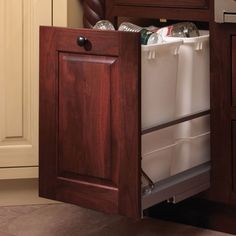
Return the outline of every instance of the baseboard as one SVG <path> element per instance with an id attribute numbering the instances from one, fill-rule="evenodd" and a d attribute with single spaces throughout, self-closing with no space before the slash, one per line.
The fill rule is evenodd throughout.
<path id="1" fill-rule="evenodd" d="M 26 205 L 41 204 L 60 203 L 58 202 L 39 197 L 38 196 L 38 179 L 18 179 L 16 180 L 0 180 L 0 206 Z"/>

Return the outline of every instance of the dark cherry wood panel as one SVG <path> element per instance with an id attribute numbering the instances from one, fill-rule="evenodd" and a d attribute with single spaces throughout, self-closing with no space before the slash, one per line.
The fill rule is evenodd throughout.
<path id="1" fill-rule="evenodd" d="M 177 8 L 208 8 L 209 6 L 209 0 L 114 0 L 113 3 L 114 1 L 116 5 L 124 5 L 143 6 L 141 7 L 146 6 L 164 7 Z"/>
<path id="2" fill-rule="evenodd" d="M 236 36 L 233 36 L 232 37 L 231 45 L 232 57 L 232 63 L 231 61 L 232 69 L 232 105 L 233 107 L 231 113 L 232 111 L 232 120 L 233 118 L 232 127 L 232 169 L 232 173 L 233 191 L 235 194 L 236 195 L 236 120 L 236 108 L 235 110 L 236 104 Z M 235 198 L 235 204 L 236 202 L 236 197 Z M 236 35 L 236 31 L 235 34 Z"/>
<path id="3" fill-rule="evenodd" d="M 233 183 L 233 191 L 236 195 L 236 121 L 233 121 L 232 124 L 232 147 L 233 145 L 232 152 L 232 171 L 233 175 L 232 173 Z"/>
<path id="4" fill-rule="evenodd" d="M 232 112 L 232 120 L 233 118 L 232 127 L 232 165 L 233 191 L 236 195 L 236 120 L 236 108 L 235 110 L 236 104 L 236 36 L 233 36 L 232 37 L 231 47 L 232 53 L 232 107 L 233 105 Z M 236 35 L 236 31 L 235 34 Z M 236 197 L 234 198 L 236 199 Z M 234 201 L 236 202 L 236 200 Z"/>
<path id="5" fill-rule="evenodd" d="M 107 13 L 106 18 L 110 20 L 111 21 L 115 21 L 113 20 L 117 18 L 113 16 L 115 16 L 119 15 L 127 17 L 137 17 L 141 18 L 141 17 L 145 18 L 162 19 L 176 20 L 191 21 L 208 21 L 209 19 L 208 11 L 204 10 L 198 10 L 198 11 L 191 9 L 182 9 L 178 8 L 174 9 L 166 8 L 144 7 L 140 8 L 136 8 L 132 6 L 117 6 Z"/>
<path id="6" fill-rule="evenodd" d="M 127 0 L 129 1 L 121 0 L 84 0 L 83 3 L 84 14 L 83 17 L 84 27 L 91 28 L 98 21 L 105 18 L 113 22 L 113 23 L 117 23 L 117 17 L 129 17 L 150 18 L 157 19 L 161 18 L 165 18 L 171 20 L 182 20 L 205 21 L 210 21 L 210 8 L 213 9 L 212 5 L 212 1 L 208 0 L 158 0 L 160 1 L 152 0 L 148 0 L 144 1 L 140 0 Z"/>
<path id="7" fill-rule="evenodd" d="M 236 36 L 233 36 L 232 38 L 232 42 L 231 46 L 232 50 L 232 104 L 235 108 L 236 106 Z"/>
<path id="8" fill-rule="evenodd" d="M 140 152 L 140 55 L 139 34 L 115 32 L 109 32 L 47 27 L 41 27 L 40 32 L 40 159 L 40 196 L 72 203 L 106 212 L 121 214 L 136 218 L 140 216 L 141 202 L 140 164 L 141 166 Z M 78 46 L 77 40 L 80 35 L 87 39 L 86 43 L 89 47 Z M 126 42 L 130 43 L 128 48 Z"/>
<path id="9" fill-rule="evenodd" d="M 195 0 L 191 1 L 183 0 L 178 1 L 170 0 L 162 0 L 158 1 L 150 0 L 143 1 L 139 0 L 131 0 L 127 1 L 121 0 L 106 0 L 105 9 L 106 9 L 105 14 L 106 19 L 116 22 L 116 18 L 124 16 L 125 17 L 130 17 L 149 18 L 158 19 L 163 18 L 171 20 L 181 20 L 204 21 L 210 21 L 210 4 L 209 0 Z"/>
<path id="10" fill-rule="evenodd" d="M 111 180 L 112 169 L 111 150 L 111 122 L 110 117 L 111 111 L 110 96 L 111 98 L 110 89 L 111 84 L 110 72 L 113 66 L 116 62 L 117 58 L 110 57 L 83 55 L 79 55 L 68 53 L 60 53 L 59 56 L 59 164 L 59 176 L 65 172 L 71 172 L 77 174 L 98 178 Z"/>
<path id="11" fill-rule="evenodd" d="M 234 24 L 220 24 L 212 23 L 211 32 L 211 77 L 211 101 L 212 119 L 211 126 L 212 133 L 211 137 L 212 147 L 212 185 L 210 193 L 210 199 L 227 204 L 236 204 L 236 195 L 233 189 L 233 178 L 234 174 L 233 163 L 235 158 L 232 154 L 233 145 L 232 141 L 233 134 L 232 119 L 234 121 L 236 112 L 233 99 L 234 95 L 234 73 L 234 59 L 234 48 L 231 47 L 234 45 L 234 38 L 236 34 L 236 29 Z"/>
<path id="12" fill-rule="evenodd" d="M 231 66 L 229 62 L 231 51 L 230 45 L 231 37 L 225 25 L 212 23 L 211 26 L 211 94 L 211 145 L 212 167 L 212 172 L 210 198 L 215 201 L 226 203 L 230 203 L 230 194 L 232 190 L 232 173 L 231 150 L 231 100 L 230 96 L 231 92 Z"/>

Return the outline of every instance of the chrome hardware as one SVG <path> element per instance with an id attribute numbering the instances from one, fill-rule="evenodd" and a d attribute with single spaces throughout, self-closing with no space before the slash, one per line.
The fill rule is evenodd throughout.
<path id="1" fill-rule="evenodd" d="M 147 194 L 147 193 L 151 193 L 155 186 L 155 184 L 151 179 L 143 170 L 144 169 L 141 169 L 141 173 L 144 178 L 148 183 L 148 187 L 144 187 L 143 191 Z"/>

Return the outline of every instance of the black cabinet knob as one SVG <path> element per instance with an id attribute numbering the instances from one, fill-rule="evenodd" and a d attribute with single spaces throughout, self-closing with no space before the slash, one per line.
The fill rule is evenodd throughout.
<path id="1" fill-rule="evenodd" d="M 81 47 L 85 47 L 86 44 L 88 40 L 86 40 L 88 39 L 82 36 L 79 36 L 77 39 L 77 44 Z"/>
<path id="2" fill-rule="evenodd" d="M 87 51 L 91 50 L 92 46 L 90 42 L 87 38 L 83 36 L 79 36 L 77 39 L 77 45 L 81 47 L 85 47 L 83 48 Z"/>

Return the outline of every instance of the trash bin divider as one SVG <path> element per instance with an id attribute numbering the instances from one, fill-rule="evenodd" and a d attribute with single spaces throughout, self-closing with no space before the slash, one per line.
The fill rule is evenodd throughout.
<path id="1" fill-rule="evenodd" d="M 183 122 L 195 119 L 200 117 L 205 116 L 210 114 L 210 109 L 208 110 L 199 112 L 176 119 L 166 123 L 162 124 L 146 129 L 142 130 L 141 133 L 142 135 L 146 134 L 163 129 L 168 127 L 173 126 L 177 124 L 183 123 Z"/>

